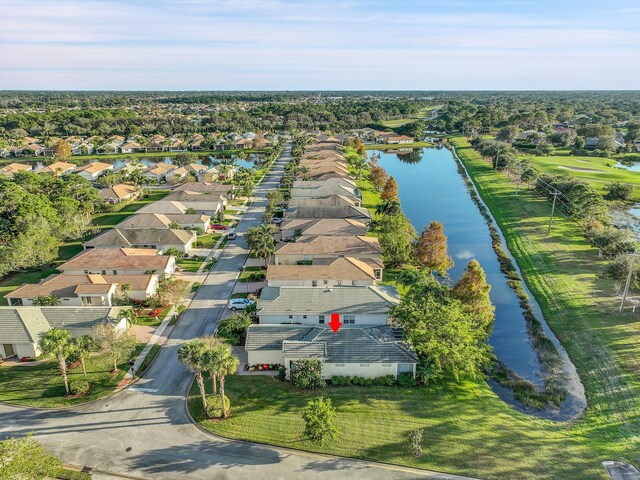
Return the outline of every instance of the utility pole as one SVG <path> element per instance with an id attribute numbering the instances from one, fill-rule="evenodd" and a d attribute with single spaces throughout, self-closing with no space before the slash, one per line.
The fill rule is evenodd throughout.
<path id="1" fill-rule="evenodd" d="M 633 254 L 629 254 L 631 257 L 628 273 L 624 290 L 622 299 L 619 310 L 622 313 L 630 285 L 636 256 L 637 256 L 637 252 L 636 254 L 635 250 Z"/>
<path id="2" fill-rule="evenodd" d="M 552 207 L 548 229 L 548 236 L 550 233 L 551 229 L 555 211 L 556 202 L 557 196 L 561 193 L 557 190 L 554 190 L 553 195 L 553 200 Z"/>

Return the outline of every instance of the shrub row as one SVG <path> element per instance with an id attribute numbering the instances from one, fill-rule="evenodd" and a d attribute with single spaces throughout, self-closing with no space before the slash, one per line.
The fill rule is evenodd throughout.
<path id="1" fill-rule="evenodd" d="M 399 374 L 397 381 L 392 374 L 373 378 L 369 378 L 357 376 L 340 376 L 338 375 L 331 377 L 330 382 L 332 386 L 391 386 L 398 385 L 404 387 L 416 386 L 416 382 L 412 375 L 407 373 Z"/>

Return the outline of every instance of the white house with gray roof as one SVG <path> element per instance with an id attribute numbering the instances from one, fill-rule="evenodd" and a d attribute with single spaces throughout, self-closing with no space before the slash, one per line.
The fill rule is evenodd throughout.
<path id="1" fill-rule="evenodd" d="M 401 341 L 401 332 L 388 326 L 374 326 L 358 328 L 342 328 L 334 333 L 330 328 L 299 326 L 269 325 L 251 325 L 248 330 L 245 346 L 248 356 L 248 365 L 281 363 L 286 367 L 288 376 L 292 362 L 304 358 L 319 358 L 322 362 L 322 377 L 326 379 L 339 375 L 359 376 L 369 378 L 391 375 L 395 377 L 402 373 L 409 373 L 415 376 L 415 371 L 418 360 L 417 356 L 408 345 Z"/>
<path id="2" fill-rule="evenodd" d="M 343 287 L 322 288 L 287 286 L 278 287 L 268 286 L 263 289 L 257 305 L 257 312 L 260 324 L 298 324 L 316 326 L 328 325 L 332 313 L 338 313 L 344 328 L 359 326 L 388 325 L 389 321 L 388 313 L 391 307 L 399 303 L 398 291 L 389 286 Z"/>
<path id="3" fill-rule="evenodd" d="M 41 354 L 38 343 L 44 334 L 52 328 L 61 328 L 69 330 L 74 337 L 88 334 L 95 325 L 106 323 L 113 324 L 118 331 L 126 330 L 127 320 L 119 317 L 123 307 L 41 307 L 29 306 L 27 307 L 0 307 L 0 357 L 5 358 L 14 356 L 35 358 Z"/>

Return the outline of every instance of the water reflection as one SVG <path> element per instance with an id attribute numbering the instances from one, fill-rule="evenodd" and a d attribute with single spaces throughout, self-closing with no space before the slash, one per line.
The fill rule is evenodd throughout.
<path id="1" fill-rule="evenodd" d="M 538 384 L 542 383 L 539 373 L 540 367 L 527 335 L 525 322 L 518 299 L 508 284 L 495 254 L 487 225 L 471 198 L 450 150 L 429 148 L 410 152 L 374 152 L 379 158 L 378 162 L 397 182 L 403 210 L 418 232 L 431 222 L 437 220 L 443 223 L 448 240 L 449 252 L 455 263 L 449 274 L 454 283 L 460 276 L 470 259 L 476 259 L 482 266 L 491 285 L 491 298 L 496 307 L 496 321 L 490 341 L 500 359 L 522 376 Z"/>

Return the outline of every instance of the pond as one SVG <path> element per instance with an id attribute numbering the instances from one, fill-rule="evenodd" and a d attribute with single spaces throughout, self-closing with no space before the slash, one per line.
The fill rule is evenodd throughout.
<path id="1" fill-rule="evenodd" d="M 374 152 L 381 157 L 378 163 L 396 180 L 403 211 L 419 233 L 431 222 L 436 220 L 442 223 L 447 236 L 449 253 L 455 263 L 449 274 L 453 282 L 457 281 L 470 259 L 476 259 L 485 271 L 491 289 L 490 296 L 496 308 L 496 320 L 490 341 L 499 359 L 521 376 L 538 385 L 543 383 L 540 373 L 540 366 L 527 334 L 525 322 L 517 297 L 508 285 L 492 246 L 492 241 L 485 221 L 471 197 L 450 151 L 446 149 L 425 148 L 400 153 Z"/>
<path id="2" fill-rule="evenodd" d="M 640 162 L 635 162 L 621 163 L 619 162 L 615 164 L 614 163 L 613 167 L 623 169 L 629 171 L 636 172 L 640 172 Z"/>

